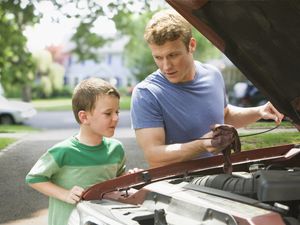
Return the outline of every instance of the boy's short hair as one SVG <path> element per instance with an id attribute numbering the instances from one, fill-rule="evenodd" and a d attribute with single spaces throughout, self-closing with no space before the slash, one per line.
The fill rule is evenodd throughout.
<path id="1" fill-rule="evenodd" d="M 151 19 L 146 26 L 144 34 L 144 38 L 147 42 L 149 44 L 163 45 L 168 41 L 174 41 L 180 38 L 188 49 L 190 40 L 192 37 L 192 28 L 191 24 L 187 21 L 178 13 L 174 10 L 165 10 L 157 13 L 153 15 Z"/>
<path id="2" fill-rule="evenodd" d="M 78 112 L 82 110 L 90 112 L 94 110 L 96 102 L 98 97 L 100 97 L 104 95 L 109 95 L 114 96 L 120 99 L 120 95 L 116 88 L 114 87 L 108 82 L 100 78 L 93 77 L 81 81 L 75 88 L 73 92 L 72 101 L 72 107 L 73 111 L 76 121 L 80 124 L 81 122 L 78 116 Z"/>

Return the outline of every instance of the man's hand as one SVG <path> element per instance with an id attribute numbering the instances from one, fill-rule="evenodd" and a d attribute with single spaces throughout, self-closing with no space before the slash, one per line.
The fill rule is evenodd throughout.
<path id="1" fill-rule="evenodd" d="M 262 119 L 266 119 L 266 120 L 270 119 L 274 120 L 277 125 L 279 125 L 284 117 L 284 115 L 279 112 L 272 104 L 273 103 L 267 102 L 266 104 L 261 106 L 259 111 Z"/>
<path id="2" fill-rule="evenodd" d="M 224 158 L 224 162 L 223 169 L 226 174 L 231 174 L 233 169 L 232 167 L 231 158 L 231 150 L 234 150 L 234 152 L 240 152 L 241 150 L 241 145 L 240 140 L 238 134 L 236 130 L 233 126 L 224 124 L 225 125 L 215 125 L 212 130 L 213 130 L 213 133 L 212 146 L 221 146 L 226 145 L 224 149 L 222 151 Z"/>
<path id="3" fill-rule="evenodd" d="M 75 186 L 67 192 L 66 195 L 65 201 L 68 203 L 73 204 L 75 204 L 80 201 L 82 195 L 84 191 L 83 187 Z"/>
<path id="4" fill-rule="evenodd" d="M 211 153 L 216 154 L 220 153 L 220 152 L 233 143 L 235 137 L 235 133 L 233 131 L 233 127 L 229 125 L 223 126 L 222 127 L 224 127 L 224 129 L 219 129 L 221 126 L 219 123 L 211 127 L 212 131 L 206 134 L 201 138 L 206 138 L 203 143 L 206 150 Z"/>

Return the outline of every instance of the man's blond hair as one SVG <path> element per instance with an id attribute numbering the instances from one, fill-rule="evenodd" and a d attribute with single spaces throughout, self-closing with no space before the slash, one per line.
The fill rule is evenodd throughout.
<path id="1" fill-rule="evenodd" d="M 188 22 L 178 13 L 174 10 L 165 10 L 157 13 L 153 15 L 151 19 L 146 26 L 144 34 L 144 39 L 150 44 L 162 45 L 169 41 L 174 41 L 180 38 L 188 49 L 189 43 L 192 36 L 192 27 L 189 22 Z"/>
<path id="2" fill-rule="evenodd" d="M 72 98 L 72 107 L 73 111 L 76 121 L 80 124 L 80 120 L 78 116 L 78 112 L 82 110 L 85 111 L 91 112 L 95 109 L 95 105 L 98 98 L 103 96 L 105 95 L 109 95 L 114 96 L 120 99 L 120 95 L 116 88 L 115 88 L 108 82 L 102 79 L 94 77 L 90 78 L 89 78 L 82 81 L 75 87 Z"/>

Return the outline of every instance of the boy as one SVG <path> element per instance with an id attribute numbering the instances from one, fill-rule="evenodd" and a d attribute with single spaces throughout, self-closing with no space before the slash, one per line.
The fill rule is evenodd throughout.
<path id="1" fill-rule="evenodd" d="M 125 171 L 125 156 L 122 144 L 118 141 L 109 137 L 113 136 L 119 117 L 119 102 L 120 96 L 117 90 L 107 82 L 98 78 L 90 78 L 83 81 L 75 88 L 72 99 L 72 106 L 74 115 L 80 126 L 79 133 L 55 145 L 46 152 L 35 164 L 26 177 L 26 182 L 33 188 L 49 197 L 49 202 L 48 225 L 65 225 L 75 204 L 79 201 L 84 189 L 94 184 L 122 175 Z"/>

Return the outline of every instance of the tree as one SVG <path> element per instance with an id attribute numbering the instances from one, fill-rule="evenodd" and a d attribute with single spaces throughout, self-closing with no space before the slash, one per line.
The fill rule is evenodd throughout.
<path id="1" fill-rule="evenodd" d="M 46 1 L 38 0 L 34 1 L 16 0 L 1 0 L 0 5 L 0 49 L 0 77 L 2 85 L 7 92 L 22 95 L 23 99 L 29 101 L 31 97 L 30 94 L 30 89 L 36 77 L 36 71 L 37 67 L 32 55 L 26 47 L 27 40 L 24 35 L 24 31 L 27 26 L 36 24 L 42 16 L 37 7 L 40 3 Z M 111 18 L 115 15 L 125 12 L 129 14 L 134 11 L 132 5 L 138 2 L 142 3 L 142 7 L 147 6 L 147 2 L 141 2 L 137 0 L 130 0 L 124 1 L 116 0 L 112 0 L 106 5 L 100 1 L 96 0 L 88 0 L 84 1 L 80 0 L 54 0 L 50 2 L 66 17 L 78 18 L 78 25 L 72 39 L 75 44 L 75 47 L 72 52 L 76 54 L 80 60 L 93 59 L 97 61 L 101 59 L 96 49 L 102 47 L 106 42 L 111 40 L 100 36 L 95 33 L 91 32 L 95 21 L 101 16 L 107 16 Z M 75 9 L 70 12 L 69 8 Z M 60 18 L 52 18 L 55 20 Z"/>
<path id="2" fill-rule="evenodd" d="M 52 96 L 54 92 L 58 92 L 62 90 L 63 86 L 63 76 L 65 71 L 63 66 L 60 64 L 54 61 L 55 57 L 53 56 L 54 52 L 53 51 L 49 51 L 49 49 L 44 49 L 33 54 L 34 61 L 36 62 L 37 67 L 35 72 L 36 76 L 35 77 L 35 81 L 33 85 L 34 89 L 33 93 L 34 97 L 41 98 L 47 98 Z M 52 45 L 52 49 L 54 48 Z"/>
<path id="3" fill-rule="evenodd" d="M 155 11 L 149 1 L 131 0 L 112 0 L 103 2 L 98 0 L 53 0 L 49 1 L 63 17 L 76 19 L 78 24 L 71 39 L 75 45 L 71 53 L 75 53 L 80 61 L 91 59 L 98 61 L 102 59 L 97 50 L 109 41 L 111 41 L 111 38 L 106 38 L 92 31 L 95 23 L 99 17 L 104 16 L 114 21 L 119 32 L 115 38 L 119 38 L 119 35 L 126 35 L 130 37 L 130 41 L 126 49 L 126 58 L 129 67 L 138 80 L 142 79 L 156 68 L 149 49 L 143 39 L 143 34 L 146 23 Z M 37 68 L 40 68 L 39 61 L 35 61 L 31 53 L 27 50 L 26 45 L 27 40 L 24 35 L 24 31 L 27 26 L 37 23 L 42 16 L 41 12 L 37 9 L 39 4 L 46 1 L 38 0 L 34 1 L 16 0 L 2 0 L 0 4 L 0 66 L 0 78 L 5 90 L 23 90 L 22 95 L 24 100 L 30 100 L 30 88 L 38 77 Z M 197 42 L 201 53 L 196 53 L 196 57 L 204 57 L 213 53 L 208 41 L 202 39 Z M 50 83 L 52 83 L 43 77 L 43 82 L 49 91 Z M 165 2 L 161 0 L 163 6 L 167 6 Z M 56 21 L 62 17 L 52 18 Z M 58 80 L 52 73 L 52 78 Z M 71 8 L 75 10 L 68 10 Z"/>
<path id="4" fill-rule="evenodd" d="M 38 17 L 34 15 L 34 6 L 30 3 L 24 5 L 19 1 L 2 0 L 0 6 L 0 24 L 1 22 L 0 31 L 0 76 L 1 82 L 5 90 L 9 89 L 22 90 L 23 99 L 28 101 L 30 98 L 30 83 L 34 80 L 33 72 L 35 69 L 35 65 L 33 61 L 31 53 L 26 48 L 27 39 L 25 37 L 22 32 L 25 26 L 34 23 L 38 21 Z"/>

